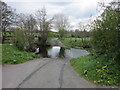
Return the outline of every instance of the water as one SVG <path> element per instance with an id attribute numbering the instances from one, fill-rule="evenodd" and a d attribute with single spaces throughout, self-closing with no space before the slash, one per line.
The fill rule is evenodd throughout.
<path id="1" fill-rule="evenodd" d="M 40 55 L 42 57 L 55 58 L 65 58 L 69 57 L 72 58 L 76 58 L 90 53 L 85 50 L 72 48 L 67 49 L 62 47 L 56 46 L 54 46 L 50 48 L 46 47 L 43 47 L 39 48 L 40 52 L 39 56 Z"/>

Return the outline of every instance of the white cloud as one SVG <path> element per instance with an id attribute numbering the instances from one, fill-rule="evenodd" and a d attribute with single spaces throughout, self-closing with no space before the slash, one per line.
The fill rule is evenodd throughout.
<path id="1" fill-rule="evenodd" d="M 70 24 L 75 27 L 72 28 L 75 28 L 73 29 L 78 28 L 78 24 L 79 22 L 83 22 L 84 24 L 85 25 L 89 23 L 90 23 L 90 19 L 91 17 L 89 16 L 92 16 L 92 20 L 96 18 L 97 15 L 98 17 L 99 12 L 96 11 L 97 5 L 97 3 L 100 1 L 104 1 L 102 0 L 43 0 L 45 1 L 41 0 L 2 0 L 8 3 L 7 4 L 13 8 L 15 8 L 18 14 L 19 13 L 33 13 L 34 15 L 35 11 L 36 11 L 42 8 L 43 7 L 45 7 L 47 11 L 47 13 L 49 17 L 49 18 L 58 13 L 62 13 L 69 17 L 70 23 Z M 113 0 L 103 0 L 107 3 Z"/>

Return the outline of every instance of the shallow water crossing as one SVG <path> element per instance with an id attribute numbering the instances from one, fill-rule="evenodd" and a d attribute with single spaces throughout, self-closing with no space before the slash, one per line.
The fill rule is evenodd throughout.
<path id="1" fill-rule="evenodd" d="M 65 58 L 69 57 L 72 58 L 76 58 L 84 55 L 89 54 L 89 52 L 85 50 L 81 49 L 71 48 L 65 48 L 58 46 L 55 46 L 51 47 L 47 48 L 49 47 L 42 47 L 38 49 L 40 49 L 39 56 L 43 57 L 54 58 Z"/>

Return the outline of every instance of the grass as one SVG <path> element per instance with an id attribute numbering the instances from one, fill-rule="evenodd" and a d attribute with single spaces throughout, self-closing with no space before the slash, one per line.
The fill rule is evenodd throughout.
<path id="1" fill-rule="evenodd" d="M 66 38 L 62 39 L 58 39 L 63 43 L 65 43 L 63 44 L 69 47 L 75 47 L 73 48 L 77 47 L 90 48 L 91 47 L 90 44 L 90 39 L 92 38 L 83 38 L 85 39 L 79 38 Z"/>
<path id="2" fill-rule="evenodd" d="M 17 47 L 11 45 L 7 45 L 3 44 L 3 45 L 0 45 L 1 46 L 2 46 L 2 64 L 17 64 L 25 62 L 34 59 L 32 58 L 36 58 L 36 55 L 34 53 L 23 51 L 18 50 L 18 48 L 15 48 Z"/>
<path id="3" fill-rule="evenodd" d="M 119 81 L 120 81 L 119 76 L 120 74 L 119 67 L 116 66 L 116 64 L 112 63 L 112 60 L 107 60 L 104 55 L 98 56 L 92 55 L 88 55 L 86 56 L 82 56 L 76 59 L 74 59 L 70 60 L 70 62 L 73 67 L 77 73 L 81 76 L 82 76 L 87 79 L 91 81 L 96 84 L 106 85 L 107 86 L 111 86 L 118 85 Z"/>

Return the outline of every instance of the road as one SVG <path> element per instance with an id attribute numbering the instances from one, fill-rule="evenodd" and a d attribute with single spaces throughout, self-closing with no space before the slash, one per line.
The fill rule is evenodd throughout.
<path id="1" fill-rule="evenodd" d="M 60 59 L 44 58 L 39 58 L 41 59 L 32 60 L 25 63 L 14 65 L 4 65 L 2 69 L 2 74 L 3 78 L 2 87 L 5 88 L 92 88 L 96 87 L 95 85 L 90 82 L 87 81 L 81 77 L 79 77 L 77 73 L 73 70 L 69 63 L 69 61 L 68 59 L 62 60 L 64 59 Z"/>

